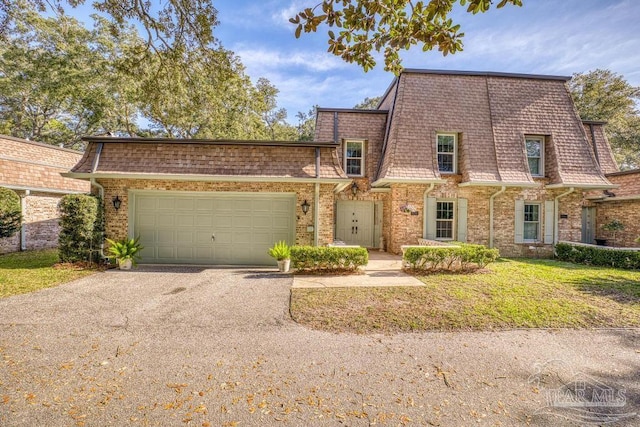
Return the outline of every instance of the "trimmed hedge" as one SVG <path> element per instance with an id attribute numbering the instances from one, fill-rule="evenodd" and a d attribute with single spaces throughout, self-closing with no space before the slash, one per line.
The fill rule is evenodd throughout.
<path id="1" fill-rule="evenodd" d="M 11 189 L 0 187 L 0 238 L 10 237 L 16 234 L 20 230 L 22 221 L 20 196 Z"/>
<path id="2" fill-rule="evenodd" d="M 560 260 L 579 264 L 612 267 L 626 269 L 640 269 L 640 251 L 616 250 L 598 247 L 573 245 L 566 243 L 558 243 L 555 247 L 555 257 Z"/>
<path id="3" fill-rule="evenodd" d="M 482 245 L 468 244 L 460 244 L 460 247 L 449 247 L 427 246 L 413 247 L 407 248 L 404 252 L 403 262 L 406 267 L 413 270 L 434 272 L 435 271 L 468 271 L 482 268 L 494 261 L 499 257 L 499 251 L 496 249 L 489 249 Z"/>
<path id="4" fill-rule="evenodd" d="M 366 248 L 328 247 L 300 246 L 291 246 L 291 267 L 299 271 L 312 272 L 333 272 L 356 271 L 359 267 L 368 265 L 368 253 Z"/>
<path id="5" fill-rule="evenodd" d="M 99 249 L 103 240 L 104 230 L 103 211 L 101 198 L 92 195 L 82 194 L 64 195 L 59 206 L 61 212 L 59 242 L 59 257 L 61 262 L 100 261 Z"/>

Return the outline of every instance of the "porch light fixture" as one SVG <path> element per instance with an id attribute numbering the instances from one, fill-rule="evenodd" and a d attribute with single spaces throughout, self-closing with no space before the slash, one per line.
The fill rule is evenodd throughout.
<path id="1" fill-rule="evenodd" d="M 357 194 L 357 193 L 359 190 L 357 183 L 354 181 L 351 186 L 351 191 L 353 196 L 355 197 Z"/>
<path id="2" fill-rule="evenodd" d="M 113 205 L 115 210 L 117 211 L 120 209 L 122 201 L 117 194 L 112 200 Z"/>
<path id="3" fill-rule="evenodd" d="M 301 205 L 302 210 L 305 215 L 308 213 L 310 206 L 310 205 L 306 199 L 305 199 L 303 203 Z"/>

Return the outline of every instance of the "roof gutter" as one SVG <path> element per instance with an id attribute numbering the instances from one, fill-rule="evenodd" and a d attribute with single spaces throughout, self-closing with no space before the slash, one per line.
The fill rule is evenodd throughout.
<path id="1" fill-rule="evenodd" d="M 570 183 L 565 183 L 563 184 L 553 184 L 545 186 L 548 189 L 552 189 L 579 188 L 585 190 L 612 189 L 621 187 L 620 185 L 614 184 L 592 184 Z"/>
<path id="2" fill-rule="evenodd" d="M 351 183 L 351 179 L 347 178 L 326 178 L 304 177 L 298 178 L 294 177 L 274 176 L 244 176 L 222 175 L 182 174 L 158 174 L 136 173 L 110 173 L 106 172 L 100 173 L 83 173 L 70 172 L 60 174 L 65 177 L 80 179 L 136 179 L 159 180 L 194 181 L 217 182 L 285 182 L 307 183 L 345 184 L 345 186 Z"/>
<path id="3" fill-rule="evenodd" d="M 513 182 L 491 181 L 469 181 L 458 184 L 458 187 L 470 187 L 474 186 L 483 187 L 514 187 L 535 188 L 540 186 L 540 184 L 533 182 Z"/>
<path id="4" fill-rule="evenodd" d="M 372 187 L 382 187 L 388 185 L 397 183 L 414 184 L 442 184 L 447 182 L 447 180 L 435 178 L 433 179 L 417 179 L 395 178 L 383 178 L 371 183 Z"/>

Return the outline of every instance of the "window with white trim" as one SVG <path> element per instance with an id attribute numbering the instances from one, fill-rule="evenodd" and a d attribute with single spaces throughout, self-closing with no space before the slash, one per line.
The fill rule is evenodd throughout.
<path id="1" fill-rule="evenodd" d="M 536 242 L 540 241 L 540 204 L 524 203 L 524 217 L 523 238 L 525 242 Z"/>
<path id="2" fill-rule="evenodd" d="M 532 176 L 540 177 L 544 176 L 544 137 L 540 136 L 526 136 L 525 141 L 527 157 L 530 172 Z"/>
<path id="3" fill-rule="evenodd" d="M 457 169 L 456 165 L 457 161 L 457 134 L 453 133 L 439 133 L 437 136 L 437 146 L 436 148 L 438 164 L 438 170 L 442 173 L 456 173 Z"/>
<path id="4" fill-rule="evenodd" d="M 347 175 L 356 176 L 364 176 L 364 141 L 352 140 L 345 141 L 344 162 Z"/>
<path id="5" fill-rule="evenodd" d="M 436 206 L 436 239 L 453 240 L 454 235 L 455 206 L 453 201 L 437 201 Z"/>

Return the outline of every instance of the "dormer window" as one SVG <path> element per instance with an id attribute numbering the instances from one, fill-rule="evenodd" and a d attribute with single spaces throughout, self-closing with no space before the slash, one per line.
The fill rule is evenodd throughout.
<path id="1" fill-rule="evenodd" d="M 354 176 L 364 176 L 364 141 L 360 140 L 345 140 L 344 162 L 347 175 Z"/>
<path id="2" fill-rule="evenodd" d="M 525 139 L 527 158 L 530 172 L 533 177 L 544 177 L 544 137 L 540 136 L 526 136 Z"/>
<path id="3" fill-rule="evenodd" d="M 457 172 L 456 168 L 457 158 L 457 134 L 453 133 L 439 133 L 437 136 L 437 146 L 436 148 L 439 172 L 453 174 Z"/>

